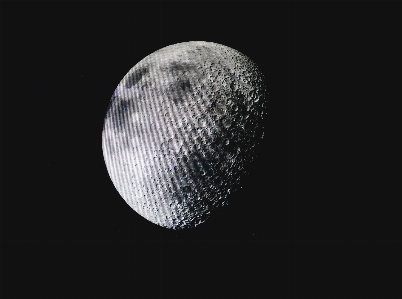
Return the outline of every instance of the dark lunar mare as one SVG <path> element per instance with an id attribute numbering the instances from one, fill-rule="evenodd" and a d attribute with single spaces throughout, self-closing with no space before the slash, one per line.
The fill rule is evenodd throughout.
<path id="1" fill-rule="evenodd" d="M 196 70 L 197 70 L 194 64 L 183 62 L 179 62 L 175 61 L 170 64 L 167 70 L 175 77 L 180 79 L 169 87 L 170 94 L 167 95 L 176 104 L 183 103 L 187 99 L 187 95 L 192 93 L 193 91 L 190 80 L 187 76 L 191 73 L 197 73 Z M 187 72 L 187 75 L 184 75 L 184 72 Z"/>
<path id="2" fill-rule="evenodd" d="M 133 100 L 127 99 L 123 99 L 113 94 L 106 116 L 106 120 L 112 122 L 113 129 L 117 132 L 122 132 L 128 124 L 128 117 L 130 113 L 134 112 Z"/>
<path id="3" fill-rule="evenodd" d="M 189 80 L 187 79 L 184 80 L 179 82 L 179 86 L 182 91 L 187 91 L 191 92 L 191 85 Z"/>
<path id="4" fill-rule="evenodd" d="M 183 72 L 193 70 L 195 69 L 195 66 L 193 64 L 184 62 L 179 62 L 175 61 L 171 63 L 170 62 L 169 69 L 173 75 L 177 75 L 179 72 Z"/>
<path id="5" fill-rule="evenodd" d="M 184 103 L 183 102 L 188 99 L 188 94 L 189 94 L 193 93 L 192 88 L 190 81 L 186 78 L 180 78 L 179 80 L 175 82 L 170 84 L 166 91 L 165 96 L 176 104 Z"/>
<path id="6" fill-rule="evenodd" d="M 148 69 L 147 67 L 143 67 L 136 70 L 131 74 L 130 74 L 126 80 L 125 86 L 126 88 L 130 88 L 132 87 L 139 82 L 144 75 L 148 73 Z"/>

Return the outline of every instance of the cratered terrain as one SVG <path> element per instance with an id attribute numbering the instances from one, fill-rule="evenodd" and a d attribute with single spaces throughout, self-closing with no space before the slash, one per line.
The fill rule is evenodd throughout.
<path id="1" fill-rule="evenodd" d="M 266 100 L 266 91 L 263 77 L 257 66 L 246 56 L 231 48 L 211 42 L 192 41 L 171 45 L 157 51 L 144 58 L 127 73 L 118 85 L 113 95 L 105 117 L 102 135 L 102 146 L 105 163 L 112 182 L 119 193 L 132 209 L 151 222 L 166 228 L 178 229 L 195 227 L 207 220 L 213 210 L 227 204 L 228 195 L 239 188 L 241 179 L 246 173 L 247 165 L 254 159 L 256 147 L 263 137 L 263 126 L 264 104 Z"/>

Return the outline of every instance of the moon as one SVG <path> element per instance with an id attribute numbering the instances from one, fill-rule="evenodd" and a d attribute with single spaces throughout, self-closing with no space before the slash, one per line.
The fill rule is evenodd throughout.
<path id="1" fill-rule="evenodd" d="M 149 55 L 135 65 L 123 78 L 113 93 L 104 121 L 102 136 L 102 147 L 105 164 L 110 177 L 116 189 L 129 206 L 144 218 L 157 225 L 171 229 L 183 229 L 196 227 L 207 220 L 213 210 L 228 204 L 227 197 L 240 188 L 241 178 L 247 175 L 246 167 L 255 157 L 255 151 L 264 135 L 263 118 L 265 114 L 266 90 L 263 76 L 256 64 L 243 54 L 229 47 L 215 43 L 202 41 L 190 41 L 167 46 Z"/>

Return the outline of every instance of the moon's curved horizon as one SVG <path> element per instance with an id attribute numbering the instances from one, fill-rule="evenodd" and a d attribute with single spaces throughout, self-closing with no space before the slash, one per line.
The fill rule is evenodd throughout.
<path id="1" fill-rule="evenodd" d="M 116 189 L 130 207 L 143 217 L 155 224 L 172 229 L 180 229 L 194 227 L 206 221 L 213 210 L 227 204 L 226 197 L 240 186 L 241 177 L 245 175 L 244 169 L 254 158 L 255 150 L 263 136 L 263 120 L 266 98 L 266 92 L 264 78 L 256 64 L 243 54 L 233 49 L 216 43 L 200 41 L 193 41 L 170 45 L 152 53 L 139 62 L 126 74 L 118 85 L 113 95 L 105 117 L 102 135 L 102 147 L 105 163 L 110 177 Z"/>

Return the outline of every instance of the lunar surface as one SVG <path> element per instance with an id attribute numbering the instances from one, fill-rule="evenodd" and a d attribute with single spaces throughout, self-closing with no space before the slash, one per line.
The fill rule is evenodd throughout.
<path id="1" fill-rule="evenodd" d="M 167 46 L 145 57 L 127 73 L 118 85 L 112 97 L 105 117 L 102 135 L 102 146 L 105 163 L 112 182 L 119 193 L 129 206 L 146 219 L 155 224 L 172 229 L 192 228 L 206 221 L 214 209 L 226 205 L 228 196 L 240 187 L 241 179 L 247 173 L 246 168 L 255 156 L 255 150 L 263 137 L 263 129 L 264 104 L 266 100 L 266 91 L 263 77 L 256 65 L 246 56 L 231 48 L 211 42 L 192 41 Z"/>

